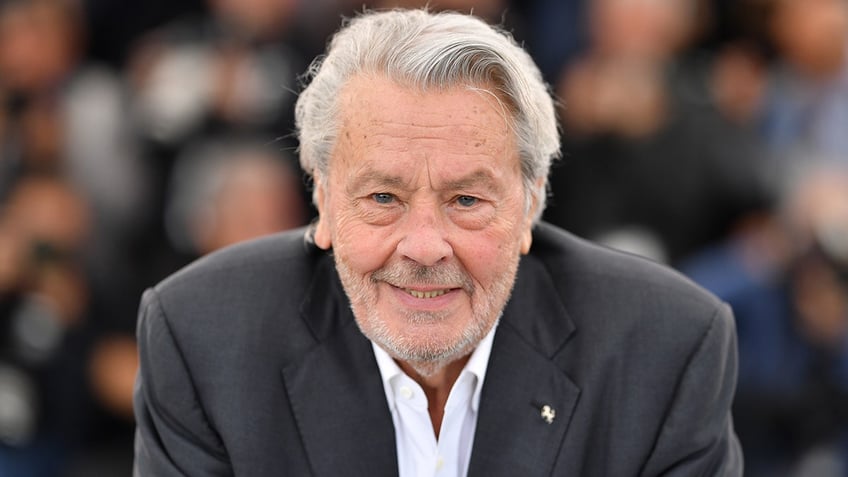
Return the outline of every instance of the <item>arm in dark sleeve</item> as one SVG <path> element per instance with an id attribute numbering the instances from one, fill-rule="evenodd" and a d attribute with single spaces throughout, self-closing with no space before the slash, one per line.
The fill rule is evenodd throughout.
<path id="1" fill-rule="evenodd" d="M 674 400 L 669 409 L 654 448 L 641 474 L 645 476 L 741 476 L 743 472 L 743 460 L 741 450 L 733 429 L 730 409 L 735 389 L 737 370 L 737 356 L 735 330 L 732 314 L 727 306 L 717 311 L 689 360 L 679 382 Z"/>
<path id="2" fill-rule="evenodd" d="M 140 365 L 134 396 L 134 409 L 137 423 L 135 449 L 134 475 L 143 477 L 152 476 L 159 477 L 201 475 L 206 476 L 224 476 L 232 474 L 226 451 L 219 437 L 209 424 L 193 384 L 193 378 L 169 326 L 168 321 L 154 290 L 148 290 L 143 296 L 139 313 L 138 338 Z"/>

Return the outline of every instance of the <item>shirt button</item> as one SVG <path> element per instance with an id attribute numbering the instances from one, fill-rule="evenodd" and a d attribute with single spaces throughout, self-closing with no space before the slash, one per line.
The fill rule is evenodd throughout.
<path id="1" fill-rule="evenodd" d="M 436 463 L 436 470 L 439 471 L 443 468 L 444 464 L 444 459 L 440 456 L 439 456 Z"/>
<path id="2" fill-rule="evenodd" d="M 400 389 L 400 393 L 403 398 L 407 399 L 411 399 L 413 396 L 413 390 L 410 388 L 406 386 L 402 386 Z"/>

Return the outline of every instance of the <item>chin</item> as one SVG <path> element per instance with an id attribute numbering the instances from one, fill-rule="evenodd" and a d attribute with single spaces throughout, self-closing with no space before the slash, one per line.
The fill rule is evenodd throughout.
<path id="1" fill-rule="evenodd" d="M 357 318 L 357 322 L 363 334 L 382 348 L 392 357 L 410 364 L 417 370 L 421 366 L 435 366 L 440 367 L 467 356 L 487 334 L 494 323 L 485 323 L 474 321 L 465 324 L 457 330 L 456 326 L 445 326 L 446 317 L 426 317 L 428 323 L 424 324 L 424 319 L 416 314 L 415 318 L 405 317 L 398 318 L 404 322 L 398 326 L 402 331 L 391 329 L 384 321 L 373 315 L 363 320 Z"/>

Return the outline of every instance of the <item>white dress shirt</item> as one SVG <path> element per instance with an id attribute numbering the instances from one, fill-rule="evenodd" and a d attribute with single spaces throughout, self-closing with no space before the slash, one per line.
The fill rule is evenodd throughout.
<path id="1" fill-rule="evenodd" d="M 477 419 L 480 396 L 492 347 L 496 325 L 477 346 L 451 389 L 446 405 L 438 439 L 435 435 L 428 410 L 428 400 L 421 387 L 403 371 L 393 359 L 381 348 L 372 342 L 373 347 L 394 424 L 399 471 L 399 477 L 461 477 L 466 475 L 470 459 Z"/>

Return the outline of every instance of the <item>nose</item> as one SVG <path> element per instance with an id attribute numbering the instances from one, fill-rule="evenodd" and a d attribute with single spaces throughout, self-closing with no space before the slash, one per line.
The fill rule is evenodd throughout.
<path id="1" fill-rule="evenodd" d="M 447 225 L 435 207 L 419 206 L 410 210 L 405 220 L 405 224 L 401 231 L 402 237 L 397 246 L 398 253 L 405 258 L 412 260 L 423 266 L 433 266 L 453 255 L 453 249 L 447 238 Z"/>

